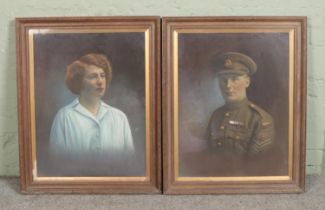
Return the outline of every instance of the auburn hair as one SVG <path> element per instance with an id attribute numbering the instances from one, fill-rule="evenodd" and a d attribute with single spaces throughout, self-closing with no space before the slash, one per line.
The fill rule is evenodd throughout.
<path id="1" fill-rule="evenodd" d="M 110 61 L 107 58 L 104 54 L 95 53 L 91 53 L 85 55 L 74 61 L 69 65 L 68 64 L 67 69 L 65 77 L 65 83 L 72 93 L 77 94 L 79 95 L 82 87 L 82 81 L 84 77 L 86 69 L 90 66 L 95 66 L 101 68 L 105 73 L 106 85 L 108 85 L 112 78 L 112 69 Z"/>

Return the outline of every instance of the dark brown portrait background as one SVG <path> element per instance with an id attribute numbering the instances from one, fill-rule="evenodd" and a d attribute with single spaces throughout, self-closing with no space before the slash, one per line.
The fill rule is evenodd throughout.
<path id="1" fill-rule="evenodd" d="M 36 140 L 38 176 L 64 176 L 68 175 L 79 176 L 145 176 L 145 96 L 144 33 L 133 33 L 97 33 L 81 34 L 77 33 L 61 34 L 34 34 L 35 63 L 35 90 L 36 112 Z M 106 55 L 111 62 L 113 74 L 112 80 L 102 100 L 106 103 L 123 111 L 128 118 L 132 133 L 136 151 L 136 157 L 133 162 L 127 163 L 123 162 L 116 164 L 113 168 L 108 164 L 110 160 L 104 160 L 90 166 L 85 166 L 83 170 L 79 171 L 72 171 L 68 172 L 73 166 L 61 162 L 61 171 L 54 167 L 49 160 L 48 150 L 49 136 L 53 119 L 58 110 L 72 102 L 77 96 L 72 94 L 64 83 L 66 66 L 78 58 L 89 53 L 102 53 Z"/>
<path id="2" fill-rule="evenodd" d="M 179 34 L 179 134 L 179 152 L 180 176 L 283 176 L 288 175 L 288 102 L 289 80 L 288 76 L 289 62 L 289 38 L 287 33 L 236 33 L 222 34 Z M 247 90 L 248 99 L 255 103 L 272 115 L 275 126 L 275 142 L 272 148 L 254 156 L 247 156 L 231 154 L 220 154 L 212 152 L 207 152 L 208 146 L 207 141 L 204 136 L 208 123 L 213 111 L 224 104 L 219 88 L 215 72 L 211 64 L 213 57 L 229 51 L 243 53 L 251 57 L 256 63 L 258 68 L 256 74 L 251 77 L 251 83 Z"/>

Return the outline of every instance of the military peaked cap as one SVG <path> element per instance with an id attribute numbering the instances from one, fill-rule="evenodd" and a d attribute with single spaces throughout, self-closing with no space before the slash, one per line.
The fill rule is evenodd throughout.
<path id="1" fill-rule="evenodd" d="M 257 66 L 253 59 L 246 55 L 241 53 L 235 52 L 227 52 L 216 57 L 216 58 L 213 63 L 214 67 L 216 70 L 217 76 L 223 75 L 226 74 L 237 74 L 241 75 L 246 74 L 251 75 L 255 73 L 257 69 Z"/>

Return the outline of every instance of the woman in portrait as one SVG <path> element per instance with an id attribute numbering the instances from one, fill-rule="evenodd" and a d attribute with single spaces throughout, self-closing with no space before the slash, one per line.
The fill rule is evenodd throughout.
<path id="1" fill-rule="evenodd" d="M 129 156 L 134 153 L 134 144 L 128 120 L 125 114 L 120 110 L 105 103 L 101 99 L 109 86 L 112 76 L 112 70 L 110 62 L 104 54 L 90 53 L 79 58 L 68 65 L 65 78 L 65 82 L 70 91 L 76 95 L 76 99 L 66 106 L 60 109 L 56 115 L 52 125 L 50 136 L 50 151 L 52 155 L 57 156 L 74 157 L 78 158 L 83 156 L 92 157 L 102 156 L 106 154 L 125 154 Z"/>

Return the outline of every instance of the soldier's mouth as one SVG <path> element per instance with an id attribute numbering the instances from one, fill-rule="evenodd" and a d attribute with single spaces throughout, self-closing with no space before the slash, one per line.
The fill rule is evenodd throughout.
<path id="1" fill-rule="evenodd" d="M 234 94 L 234 92 L 225 92 L 227 96 L 233 96 Z"/>
<path id="2" fill-rule="evenodd" d="M 96 89 L 99 93 L 100 92 L 104 91 L 104 88 L 98 88 Z"/>

